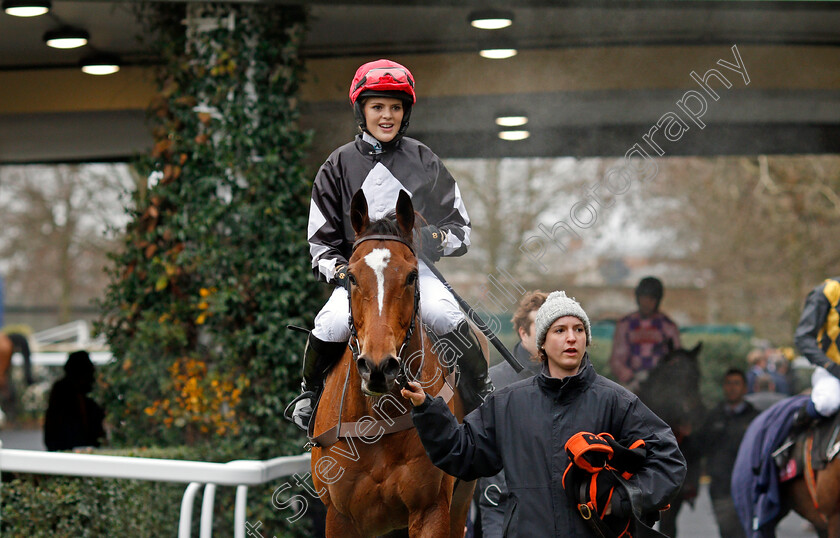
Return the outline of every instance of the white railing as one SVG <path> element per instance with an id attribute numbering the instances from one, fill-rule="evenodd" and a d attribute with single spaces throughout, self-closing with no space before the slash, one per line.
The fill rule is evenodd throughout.
<path id="1" fill-rule="evenodd" d="M 236 486 L 234 518 L 234 538 L 245 538 L 246 526 L 245 515 L 248 486 L 259 485 L 285 476 L 308 472 L 310 468 L 310 455 L 286 456 L 263 461 L 249 460 L 238 460 L 225 463 L 217 463 L 72 453 L 63 453 L 10 449 L 3 449 L 0 442 L 0 470 L 38 474 L 127 479 L 183 483 L 188 483 L 181 502 L 178 538 L 189 538 L 191 534 L 192 511 L 195 497 L 199 489 L 204 485 L 200 525 L 200 538 L 210 538 L 212 534 L 214 496 L 217 485 Z"/>
<path id="2" fill-rule="evenodd" d="M 66 343 L 82 347 L 86 346 L 89 342 L 90 338 L 90 332 L 87 321 L 79 320 L 32 334 L 31 338 L 39 345 L 46 345 Z"/>
<path id="3" fill-rule="evenodd" d="M 32 365 L 49 366 L 63 366 L 66 362 L 70 352 L 59 352 L 61 351 L 49 352 L 45 351 L 43 352 L 32 352 L 30 356 Z M 92 351 L 88 353 L 93 364 L 98 365 L 109 363 L 113 358 L 111 352 L 105 351 Z M 23 365 L 23 356 L 17 352 L 12 355 L 12 365 L 19 366 Z"/>

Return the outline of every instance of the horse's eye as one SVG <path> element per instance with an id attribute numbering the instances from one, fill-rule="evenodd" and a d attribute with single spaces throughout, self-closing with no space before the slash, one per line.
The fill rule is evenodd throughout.
<path id="1" fill-rule="evenodd" d="M 411 286 L 409 285 L 413 285 L 416 281 L 418 276 L 416 272 L 410 272 L 406 279 L 406 285 Z"/>
<path id="2" fill-rule="evenodd" d="M 351 285 L 357 285 L 357 282 L 355 277 L 352 273 L 348 273 L 348 279 Z"/>

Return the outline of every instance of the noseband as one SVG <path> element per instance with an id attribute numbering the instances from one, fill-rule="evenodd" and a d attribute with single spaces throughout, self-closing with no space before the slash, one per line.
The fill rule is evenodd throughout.
<path id="1" fill-rule="evenodd" d="M 407 383 L 407 377 L 405 371 L 405 366 L 406 362 L 401 354 L 412 338 L 419 309 L 420 292 L 419 291 L 419 274 L 414 283 L 414 298 L 413 311 L 411 316 L 411 320 L 403 341 L 398 351 L 397 356 L 399 360 L 399 371 L 396 379 L 400 386 L 405 387 Z M 352 305 L 352 297 L 348 297 L 349 307 L 349 315 L 350 337 L 348 344 L 352 354 L 354 363 L 358 360 L 361 351 L 357 331 L 355 326 Z M 353 252 L 363 242 L 372 240 L 387 241 L 395 241 L 406 245 L 414 256 L 416 254 L 412 245 L 402 237 L 395 235 L 374 234 L 360 238 L 353 244 Z"/>

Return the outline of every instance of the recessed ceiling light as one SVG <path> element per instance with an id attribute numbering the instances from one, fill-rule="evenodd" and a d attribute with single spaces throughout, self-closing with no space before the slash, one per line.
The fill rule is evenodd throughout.
<path id="1" fill-rule="evenodd" d="M 100 53 L 84 58 L 81 63 L 81 68 L 84 73 L 94 75 L 108 75 L 118 72 L 120 68 L 120 61 L 118 57 L 111 54 Z"/>
<path id="2" fill-rule="evenodd" d="M 476 28 L 490 30 L 500 29 L 510 26 L 513 21 L 513 12 L 502 10 L 486 9 L 488 10 L 480 10 L 471 12 L 468 18 L 471 25 Z"/>
<path id="3" fill-rule="evenodd" d="M 485 48 L 479 51 L 480 56 L 490 59 L 504 59 L 509 58 L 514 56 L 518 53 L 517 49 L 513 48 Z"/>
<path id="4" fill-rule="evenodd" d="M 526 130 L 503 130 L 498 133 L 499 138 L 503 140 L 510 141 L 515 141 L 527 139 L 530 135 L 530 132 Z"/>
<path id="5" fill-rule="evenodd" d="M 524 125 L 528 123 L 528 118 L 523 114 L 507 114 L 496 117 L 495 122 L 498 125 L 502 127 L 516 127 Z"/>
<path id="6" fill-rule="evenodd" d="M 85 30 L 68 27 L 63 27 L 58 29 L 46 32 L 43 37 L 46 44 L 52 48 L 67 49 L 77 48 L 87 44 L 89 39 L 89 34 Z"/>
<path id="7" fill-rule="evenodd" d="M 32 17 L 42 15 L 48 12 L 52 6 L 50 1 L 23 0 L 3 0 L 2 7 L 5 12 L 10 15 L 20 17 Z"/>

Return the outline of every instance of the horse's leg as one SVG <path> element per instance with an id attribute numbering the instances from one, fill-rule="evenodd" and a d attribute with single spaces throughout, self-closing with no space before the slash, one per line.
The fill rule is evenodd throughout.
<path id="1" fill-rule="evenodd" d="M 449 497 L 445 498 L 439 498 L 436 504 L 427 507 L 423 510 L 410 513 L 409 518 L 409 534 L 410 538 L 447 538 L 450 536 Z M 464 529 L 462 526 L 459 538 L 463 537 L 464 533 Z"/>
<path id="2" fill-rule="evenodd" d="M 339 512 L 332 505 L 328 507 L 326 519 L 325 534 L 327 538 L 364 538 L 356 530 L 351 520 Z"/>
<path id="3" fill-rule="evenodd" d="M 409 537 L 414 538 L 450 538 L 450 509 L 453 493 L 455 478 L 446 474 L 441 481 L 435 502 L 421 508 L 412 510 L 409 514 Z M 460 534 L 454 535 L 460 538 L 464 537 L 464 528 L 462 524 Z"/>
<path id="4" fill-rule="evenodd" d="M 450 538 L 462 538 L 475 487 L 475 481 L 465 482 L 459 480 L 456 485 L 450 507 Z"/>

